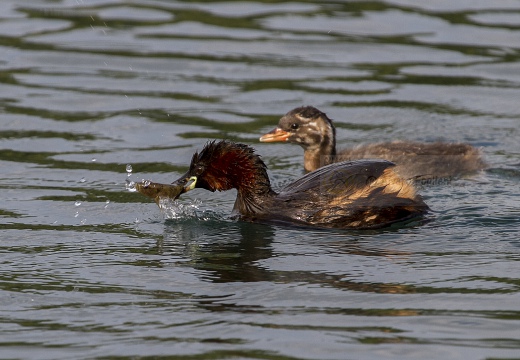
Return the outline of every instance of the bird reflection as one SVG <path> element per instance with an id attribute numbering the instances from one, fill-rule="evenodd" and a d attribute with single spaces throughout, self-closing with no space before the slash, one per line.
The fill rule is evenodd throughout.
<path id="1" fill-rule="evenodd" d="M 238 281 L 243 282 L 268 281 L 273 279 L 273 274 L 255 264 L 256 261 L 269 258 L 273 256 L 271 245 L 276 230 L 271 226 L 263 224 L 216 220 L 214 221 L 197 221 L 196 225 L 192 222 L 177 223 L 171 222 L 166 224 L 164 238 L 157 241 L 157 249 L 162 253 L 167 252 L 186 258 L 189 265 L 198 270 L 204 270 L 210 274 L 204 279 L 214 282 L 229 282 Z"/>
<path id="2" fill-rule="evenodd" d="M 178 256 L 186 259 L 185 265 L 203 271 L 198 275 L 205 281 L 216 283 L 239 282 L 254 282 L 263 281 L 281 283 L 311 284 L 345 290 L 376 293 L 414 293 L 418 290 L 415 286 L 399 284 L 355 281 L 349 278 L 348 274 L 329 274 L 313 269 L 311 264 L 308 270 L 271 270 L 261 265 L 261 260 L 281 255 L 274 252 L 272 244 L 278 231 L 288 231 L 273 225 L 241 222 L 224 221 L 220 220 L 204 221 L 197 221 L 196 227 L 192 221 L 180 222 L 166 222 L 163 238 L 157 241 L 157 252 L 171 256 Z M 361 256 L 406 258 L 408 253 L 367 245 L 366 238 L 347 232 L 330 232 L 325 230 L 317 232 L 317 237 L 309 245 L 322 249 L 326 247 L 327 252 Z M 300 228 L 292 231 L 297 235 Z M 304 237 L 308 239 L 308 234 Z"/>

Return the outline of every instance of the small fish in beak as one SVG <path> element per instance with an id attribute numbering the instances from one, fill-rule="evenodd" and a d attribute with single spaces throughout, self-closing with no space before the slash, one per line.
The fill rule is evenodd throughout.
<path id="1" fill-rule="evenodd" d="M 167 184 L 156 183 L 146 180 L 135 184 L 135 189 L 141 194 L 154 200 L 158 205 L 161 198 L 167 198 L 175 200 L 183 193 L 187 191 L 184 184 L 179 183 Z"/>

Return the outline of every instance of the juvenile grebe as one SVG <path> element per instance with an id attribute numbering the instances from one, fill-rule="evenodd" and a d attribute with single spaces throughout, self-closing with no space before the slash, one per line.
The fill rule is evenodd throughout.
<path id="1" fill-rule="evenodd" d="M 246 145 L 223 140 L 208 142 L 201 152 L 193 155 L 188 172 L 172 183 L 173 188 L 183 187 L 182 193 L 199 187 L 210 191 L 236 189 L 237 195 L 233 212 L 246 221 L 281 222 L 332 228 L 377 228 L 423 215 L 429 209 L 420 196 L 416 194 L 415 188 L 393 171 L 394 164 L 384 160 L 365 160 L 335 163 L 321 168 L 304 176 L 283 188 L 277 193 L 271 187 L 265 164 L 252 148 Z"/>
<path id="2" fill-rule="evenodd" d="M 425 143 L 402 141 L 387 142 L 363 145 L 336 153 L 335 127 L 326 114 L 311 106 L 294 108 L 279 120 L 278 127 L 259 138 L 261 142 L 289 142 L 299 144 L 304 150 L 304 167 L 307 172 L 316 170 L 322 166 L 339 161 L 373 158 L 389 160 L 396 164 L 395 172 L 406 179 L 453 178 L 471 174 L 483 169 L 485 165 L 478 149 L 468 144 L 439 142 Z"/>

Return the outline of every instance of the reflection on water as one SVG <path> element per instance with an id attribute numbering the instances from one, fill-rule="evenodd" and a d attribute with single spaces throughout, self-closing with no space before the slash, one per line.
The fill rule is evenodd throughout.
<path id="1" fill-rule="evenodd" d="M 2 229 L 0 283 L 2 357 L 8 358 L 134 358 L 138 357 L 296 359 L 392 359 L 440 358 L 445 359 L 515 358 L 520 347 L 518 286 L 520 213 L 519 180 L 520 3 L 512 1 L 475 2 L 470 0 L 437 2 L 398 0 L 386 2 L 215 2 L 171 1 L 139 2 L 42 0 L 3 2 L 0 17 L 0 225 Z M 363 143 L 397 139 L 461 141 L 481 148 L 491 169 L 475 177 L 441 184 L 421 184 L 421 192 L 434 213 L 434 221 L 409 227 L 365 232 L 325 231 L 236 222 L 228 217 L 236 194 L 194 190 L 180 202 L 158 208 L 150 199 L 125 190 L 125 180 L 151 179 L 166 185 L 185 172 L 193 153 L 209 139 L 227 138 L 253 145 L 269 167 L 271 180 L 280 187 L 302 173 L 300 147 L 283 144 L 262 144 L 256 139 L 275 125 L 282 114 L 299 105 L 316 105 L 336 121 L 339 149 Z"/>

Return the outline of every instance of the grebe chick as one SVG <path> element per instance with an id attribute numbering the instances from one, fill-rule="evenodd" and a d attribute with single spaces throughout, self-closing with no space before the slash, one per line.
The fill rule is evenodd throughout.
<path id="1" fill-rule="evenodd" d="M 172 183 L 174 187 L 182 184 L 184 192 L 197 188 L 203 188 L 210 191 L 236 189 L 237 195 L 233 212 L 245 221 L 278 222 L 329 228 L 352 228 L 361 229 L 382 227 L 426 214 L 428 208 L 413 186 L 393 172 L 394 164 L 384 160 L 364 160 L 331 164 L 308 174 L 281 189 L 278 193 L 272 189 L 265 164 L 252 148 L 246 145 L 223 140 L 208 142 L 200 153 L 194 153 L 188 172 Z"/>
<path id="2" fill-rule="evenodd" d="M 389 160 L 397 165 L 395 171 L 401 176 L 407 179 L 453 178 L 472 174 L 484 168 L 485 164 L 481 157 L 479 150 L 469 144 L 440 142 L 428 143 L 401 141 L 385 142 L 358 146 L 354 148 L 344 150 L 337 154 L 336 149 L 335 127 L 326 114 L 311 106 L 294 108 L 279 120 L 278 127 L 260 137 L 260 142 L 287 142 L 299 144 L 304 150 L 304 167 L 307 172 L 315 170 L 322 166 L 339 161 L 359 159 L 374 158 Z"/>

